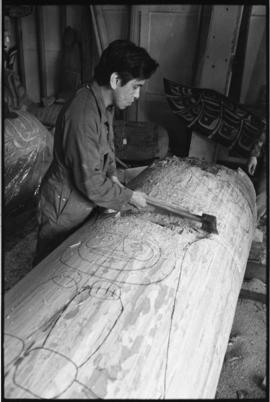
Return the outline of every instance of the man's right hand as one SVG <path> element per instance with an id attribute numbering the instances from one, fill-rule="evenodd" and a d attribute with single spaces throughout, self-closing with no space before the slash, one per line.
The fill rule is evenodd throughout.
<path id="1" fill-rule="evenodd" d="M 142 192 L 138 191 L 134 191 L 130 200 L 130 203 L 134 205 L 139 209 L 142 209 L 147 207 L 146 196 L 146 194 Z"/>

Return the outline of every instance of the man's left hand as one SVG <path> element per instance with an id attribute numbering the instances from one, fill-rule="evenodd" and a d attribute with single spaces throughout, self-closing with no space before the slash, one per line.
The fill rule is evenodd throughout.
<path id="1" fill-rule="evenodd" d="M 248 171 L 250 175 L 254 175 L 255 169 L 256 171 L 257 162 L 257 158 L 254 156 L 253 156 L 249 158 L 248 163 Z"/>

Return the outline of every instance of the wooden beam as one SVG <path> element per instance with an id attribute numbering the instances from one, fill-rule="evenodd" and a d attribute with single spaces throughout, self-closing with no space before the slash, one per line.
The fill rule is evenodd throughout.
<path id="1" fill-rule="evenodd" d="M 90 5 L 90 9 L 92 18 L 92 21 L 94 33 L 95 34 L 96 44 L 98 52 L 99 57 L 101 56 L 102 52 L 103 51 L 98 29 L 96 17 L 94 9 L 94 8 L 95 7 Z"/>
<path id="2" fill-rule="evenodd" d="M 220 92 L 225 95 L 228 95 L 231 78 L 231 60 L 233 59 L 236 49 L 240 27 L 243 9 L 243 6 L 215 5 L 212 8 L 209 31 L 205 51 L 200 61 L 200 65 L 198 69 L 196 80 L 196 85 L 200 87 L 206 87 Z"/>
<path id="3" fill-rule="evenodd" d="M 93 27 L 95 35 L 97 47 L 99 55 L 100 56 L 105 48 L 108 46 L 109 42 L 106 25 L 103 13 L 102 6 L 100 6 L 90 5 L 91 16 L 92 16 Z"/>
<path id="4" fill-rule="evenodd" d="M 59 5 L 60 13 L 59 12 L 60 20 L 60 25 L 61 35 L 63 36 L 65 30 L 67 26 L 67 6 L 65 5 L 61 5 L 60 7 Z"/>
<path id="5" fill-rule="evenodd" d="M 259 263 L 251 261 L 248 261 L 245 273 L 245 279 L 252 279 L 254 278 L 259 279 L 265 283 L 266 283 L 267 278 L 266 273 L 266 265 L 264 264 Z"/>
<path id="6" fill-rule="evenodd" d="M 121 216 L 112 214 L 94 216 L 10 290 L 5 295 L 4 355 L 5 369 L 4 393 L 6 398 L 85 399 L 214 399 L 230 334 L 256 221 L 254 189 L 247 175 L 224 168 L 190 160 L 172 158 L 154 164 L 134 179 L 138 189 L 169 202 L 174 202 L 193 213 L 208 213 L 217 217 L 218 234 L 205 234 L 196 223 L 151 210 L 136 212 Z"/>
<path id="7" fill-rule="evenodd" d="M 43 6 L 36 5 L 35 10 L 36 22 L 37 40 L 38 52 L 39 70 L 39 74 L 40 96 L 40 100 L 45 97 L 46 99 L 47 95 L 47 79 L 46 56 L 46 52 L 44 36 L 44 25 L 43 10 Z"/>
<path id="8" fill-rule="evenodd" d="M 82 21 L 81 32 L 82 59 L 82 82 L 90 81 L 94 74 L 95 63 L 94 59 L 95 49 L 94 45 L 95 41 L 95 38 L 93 38 L 93 25 L 90 10 L 88 6 L 82 6 L 84 7 L 82 16 L 81 21 Z"/>
<path id="9" fill-rule="evenodd" d="M 239 35 L 235 52 L 235 56 L 232 61 L 232 67 L 231 65 L 232 73 L 231 84 L 229 90 L 229 96 L 236 102 L 240 102 L 240 94 L 242 86 L 244 66 L 245 66 L 245 58 L 246 52 L 250 18 L 252 6 L 250 5 L 244 5 L 241 24 L 240 26 Z"/>
<path id="10" fill-rule="evenodd" d="M 239 297 L 242 298 L 251 300 L 260 302 L 264 304 L 267 302 L 266 295 L 258 292 L 245 289 L 241 289 Z"/>
<path id="11" fill-rule="evenodd" d="M 194 56 L 192 80 L 192 86 L 196 86 L 197 82 L 196 81 L 200 73 L 199 66 L 206 49 L 207 44 L 207 40 L 210 27 L 210 23 L 212 6 L 210 5 L 201 5 L 199 9 L 199 16 L 198 14 L 199 23 L 197 39 L 195 56 Z"/>
<path id="12" fill-rule="evenodd" d="M 144 5 L 131 5 L 130 10 L 130 14 L 129 19 L 130 23 L 129 32 L 129 40 L 133 41 L 137 46 L 141 46 L 145 47 L 145 44 L 142 44 L 142 38 L 149 37 L 149 35 L 145 35 L 145 31 L 149 29 L 149 23 L 146 17 L 148 11 L 148 7 Z M 143 120 L 139 116 L 139 102 L 142 102 L 140 95 L 140 99 L 138 102 L 134 102 L 131 107 L 124 111 L 124 119 L 127 120 L 138 121 Z"/>
<path id="13" fill-rule="evenodd" d="M 23 45 L 22 26 L 21 18 L 16 18 L 15 24 L 16 34 L 16 41 L 18 48 L 18 64 L 19 74 L 21 81 L 23 87 L 26 88 L 25 66 L 24 58 Z"/>
<path id="14" fill-rule="evenodd" d="M 258 58 L 262 43 L 265 43 L 265 52 L 267 52 L 266 48 L 267 46 L 267 40 L 264 42 L 267 29 L 267 21 L 266 23 L 267 15 L 267 9 L 265 5 L 253 5 L 250 17 L 249 24 L 249 29 L 246 47 L 245 62 L 243 72 L 242 83 L 240 95 L 240 103 L 246 103 L 251 80 L 252 80 L 256 63 L 257 63 Z M 267 69 L 266 71 L 265 83 L 267 80 Z"/>

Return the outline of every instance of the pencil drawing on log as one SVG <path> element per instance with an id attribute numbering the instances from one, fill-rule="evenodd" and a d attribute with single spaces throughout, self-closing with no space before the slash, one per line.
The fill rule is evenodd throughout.
<path id="1" fill-rule="evenodd" d="M 45 326 L 43 325 L 35 331 L 35 338 L 39 339 L 38 331 L 47 333 L 40 347 L 35 344 L 25 350 L 21 349 L 18 354 L 13 377 L 14 384 L 34 397 L 59 398 L 76 382 L 84 389 L 84 393 L 90 398 L 100 397 L 84 383 L 78 380 L 79 369 L 89 361 L 104 344 L 110 335 L 124 311 L 124 307 L 121 298 L 121 288 L 117 285 L 119 272 L 117 277 L 112 277 L 111 281 L 105 280 L 98 280 L 89 285 L 84 286 Z M 99 276 L 98 269 L 109 267 L 109 271 L 120 271 L 131 270 L 133 260 L 144 264 L 137 271 L 138 277 L 141 276 L 141 283 L 137 281 L 132 285 L 141 285 L 150 286 L 151 282 L 143 282 L 143 276 L 144 270 L 148 270 L 154 267 L 158 269 L 158 265 L 160 257 L 160 249 L 149 242 L 141 244 L 133 240 L 133 236 L 125 236 L 120 243 L 119 235 L 113 237 L 113 233 L 107 234 L 111 240 L 110 247 L 105 249 L 94 242 L 92 245 L 88 240 L 80 245 L 77 250 L 82 262 L 91 263 L 95 268 L 90 276 Z M 50 366 L 67 370 L 68 374 L 62 383 L 62 389 L 53 394 L 51 389 L 50 394 L 41 394 L 40 381 L 41 377 L 44 383 L 53 383 L 57 372 L 48 368 L 37 375 L 34 368 L 47 359 Z M 164 349 L 163 386 L 162 398 L 166 393 L 166 384 L 167 364 L 170 348 L 170 335 L 173 322 L 177 293 L 179 289 L 182 265 L 184 262 L 185 256 L 180 267 L 178 264 L 178 273 L 177 284 L 171 308 L 171 312 L 167 311 L 170 320 L 168 324 L 167 333 L 166 349 Z M 77 345 L 80 334 L 83 340 L 87 333 L 87 345 L 84 345 L 83 354 L 74 354 L 73 345 Z M 185 246 L 185 255 L 189 253 L 189 248 L 193 243 L 202 240 L 200 238 Z M 71 337 L 67 336 L 67 321 L 68 327 L 72 326 Z M 103 314 L 107 315 L 109 321 L 103 321 Z M 163 279 L 159 279 L 152 282 L 153 285 Z M 94 326 L 100 330 L 95 331 L 90 327 Z M 24 345 L 23 340 L 17 338 L 20 343 Z M 65 337 L 65 343 L 60 341 Z M 93 316 L 95 321 L 90 322 Z M 28 384 L 29 377 L 31 380 Z"/>
<path id="2" fill-rule="evenodd" d="M 161 257 L 161 248 L 150 239 L 145 241 L 145 234 L 140 230 L 144 242 L 138 242 L 134 231 L 129 235 L 122 234 L 122 240 L 118 234 L 107 233 L 109 240 L 106 249 L 102 246 L 102 241 L 85 241 L 77 247 L 77 254 L 80 258 L 76 260 L 94 267 L 93 271 L 89 270 L 90 281 L 94 277 L 102 275 L 101 269 L 107 268 L 113 275 L 110 282 L 105 280 L 99 280 L 85 286 L 53 317 L 45 325 L 40 323 L 40 327 L 33 332 L 28 334 L 27 338 L 35 333 L 35 339 L 43 338 L 41 345 L 33 347 L 29 350 L 20 352 L 14 375 L 14 384 L 37 397 L 43 397 L 39 393 L 38 378 L 33 390 L 33 381 L 34 373 L 29 372 L 32 386 L 27 389 L 27 378 L 25 379 L 25 371 L 28 366 L 33 367 L 41 360 L 50 355 L 50 364 L 57 366 L 66 358 L 74 369 L 70 369 L 72 380 L 68 381 L 67 389 L 76 380 L 78 369 L 82 366 L 102 347 L 123 311 L 120 288 L 115 284 L 119 282 L 119 276 L 122 271 L 136 271 L 136 276 L 133 285 L 143 285 L 147 286 L 163 279 L 154 276 L 153 267 L 160 276 L 158 263 Z M 60 343 L 65 333 L 67 319 L 72 327 L 82 331 L 83 325 L 81 317 L 85 317 L 89 311 L 94 315 L 97 308 L 109 310 L 110 323 L 106 322 L 106 327 L 95 320 L 95 326 L 101 329 L 96 332 L 87 327 L 85 329 L 89 334 L 88 356 L 85 349 L 81 361 L 78 355 L 74 358 L 68 355 L 69 347 L 78 341 L 78 334 L 75 330 L 71 331 L 74 336 L 69 343 Z M 78 284 L 72 282 L 72 276 L 66 277 L 68 288 L 76 289 Z M 68 251 L 73 250 L 70 257 L 74 256 L 74 248 L 69 248 L 60 259 L 67 264 L 68 258 Z M 166 276 L 176 267 L 174 259 Z M 55 373 L 49 370 L 49 382 L 53 380 Z M 149 275 L 149 269 L 152 279 L 145 281 L 144 274 Z M 140 262 L 141 266 L 132 268 L 134 262 Z M 66 390 L 64 386 L 62 392 L 57 395 L 52 395 L 49 397 L 58 397 Z M 115 316 L 113 312 L 113 307 L 111 301 L 115 301 Z M 79 267 L 70 266 L 77 271 Z M 106 271 L 104 277 L 109 276 Z M 103 301 L 110 301 L 107 305 Z M 173 306 L 171 315 L 173 319 Z M 102 317 L 100 311 L 98 317 Z M 50 280 L 47 284 L 51 286 Z M 169 349 L 169 340 L 168 345 L 167 354 Z M 168 328 L 172 328 L 170 323 Z M 164 388 L 166 379 L 165 375 Z"/>
<path id="3" fill-rule="evenodd" d="M 68 376 L 64 376 L 65 381 L 61 382 L 62 388 L 61 393 L 52 394 L 45 396 L 51 398 L 57 398 L 77 380 L 77 375 L 78 369 L 86 363 L 91 358 L 107 339 L 117 322 L 123 310 L 123 306 L 120 297 L 120 289 L 116 286 L 105 281 L 96 281 L 92 286 L 88 286 L 84 288 L 68 303 L 54 320 L 49 328 L 45 339 L 40 347 L 34 347 L 24 352 L 16 366 L 13 378 L 14 384 L 28 392 L 35 397 L 43 397 L 40 388 L 40 380 L 42 377 L 44 383 L 53 383 L 59 366 L 67 367 Z M 110 309 L 110 316 L 108 320 L 101 322 L 100 332 L 91 331 L 91 326 L 87 322 L 84 326 L 80 315 L 87 316 L 89 322 L 91 319 L 91 315 L 95 315 L 95 310 L 104 309 L 106 313 L 108 306 Z M 73 355 L 73 347 L 78 341 L 80 333 L 89 333 L 88 340 L 88 344 L 84 345 L 84 353 Z M 44 368 L 45 372 L 36 374 L 35 365 L 47 359 L 49 367 Z M 66 334 L 67 323 L 75 331 L 72 331 L 73 337 L 66 340 L 66 343 L 60 342 Z M 92 396 L 96 396 L 86 385 L 80 383 Z M 99 322 L 95 321 L 95 326 L 99 327 Z M 31 381 L 30 384 L 26 383 L 30 377 Z M 50 369 L 51 365 L 56 371 Z M 85 353 L 88 349 L 89 354 Z M 108 301 L 107 306 L 105 301 Z"/>
<path id="4" fill-rule="evenodd" d="M 158 236 L 153 234 L 149 235 L 147 224 L 141 221 L 139 226 L 137 221 L 125 218 L 121 218 L 117 225 L 117 231 L 113 232 L 107 232 L 98 237 L 82 242 L 75 250 L 71 248 L 67 248 L 61 258 L 61 262 L 69 267 L 99 278 L 107 278 L 115 282 L 142 285 L 158 282 L 166 277 L 174 267 L 174 262 L 175 258 L 172 246 L 167 250 L 162 246 Z M 170 261 L 168 264 L 163 264 L 170 252 Z M 112 224 L 115 219 L 111 216 L 110 220 Z"/>

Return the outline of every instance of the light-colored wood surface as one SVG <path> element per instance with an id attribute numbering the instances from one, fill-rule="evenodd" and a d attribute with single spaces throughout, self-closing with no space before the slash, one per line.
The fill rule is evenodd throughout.
<path id="1" fill-rule="evenodd" d="M 230 333 L 256 222 L 254 190 L 248 177 L 241 170 L 237 172 L 188 160 L 172 159 L 157 163 L 136 178 L 138 187 L 154 197 L 173 202 L 193 213 L 207 213 L 217 216 L 218 235 L 204 233 L 200 228 L 200 223 L 160 214 L 154 209 L 119 217 L 112 215 L 94 217 L 53 252 L 5 295 L 4 348 L 5 382 L 3 395 L 7 398 L 76 398 L 80 399 L 103 398 L 127 399 L 132 398 L 214 398 Z"/>

